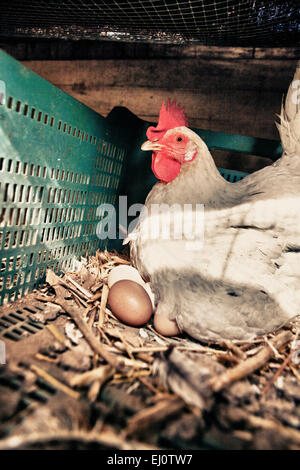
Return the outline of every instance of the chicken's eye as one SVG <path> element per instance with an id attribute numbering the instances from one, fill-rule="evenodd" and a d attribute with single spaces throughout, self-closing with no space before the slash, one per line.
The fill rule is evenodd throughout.
<path id="1" fill-rule="evenodd" d="M 177 137 L 176 141 L 177 139 L 177 142 L 181 142 L 183 140 L 182 137 Z"/>

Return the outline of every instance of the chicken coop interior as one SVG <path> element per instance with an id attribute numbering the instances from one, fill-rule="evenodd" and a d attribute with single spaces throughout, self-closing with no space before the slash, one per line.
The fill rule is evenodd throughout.
<path id="1" fill-rule="evenodd" d="M 162 451 L 169 464 L 168 450 L 179 456 L 202 450 L 300 450 L 300 222 L 297 205 L 300 200 L 300 35 L 299 6 L 297 0 L 133 0 L 110 1 L 102 0 L 4 1 L 0 8 L 0 450 L 99 450 L 108 452 L 106 463 L 125 464 L 123 451 Z M 149 204 L 202 204 L 204 208 L 203 246 L 200 250 L 183 239 L 143 240 L 138 207 Z M 164 228 L 169 222 L 163 212 L 160 219 Z"/>

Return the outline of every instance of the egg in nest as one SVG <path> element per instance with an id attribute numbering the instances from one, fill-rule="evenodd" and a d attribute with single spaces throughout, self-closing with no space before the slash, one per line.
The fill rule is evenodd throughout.
<path id="1" fill-rule="evenodd" d="M 145 283 L 138 272 L 134 267 L 126 265 L 120 265 L 113 269 L 108 276 L 108 283 L 109 289 L 108 302 L 111 309 L 115 316 L 121 321 L 131 326 L 137 327 L 146 324 L 150 319 L 154 310 L 155 302 L 154 295 L 150 288 L 150 284 Z M 172 336 L 180 333 L 177 325 L 174 320 L 169 320 L 167 315 L 161 314 L 154 316 L 154 326 L 158 333 L 167 336 Z"/>
<path id="2" fill-rule="evenodd" d="M 150 320 L 152 313 L 152 305 L 151 300 L 145 289 L 141 285 L 134 281 L 126 279 L 116 281 L 110 289 L 108 298 L 108 302 L 112 311 L 117 318 L 127 324 L 133 326 L 140 326 L 146 323 Z"/>

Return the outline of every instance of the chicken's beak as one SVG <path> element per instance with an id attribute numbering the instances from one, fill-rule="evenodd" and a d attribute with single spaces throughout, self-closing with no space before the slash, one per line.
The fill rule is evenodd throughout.
<path id="1" fill-rule="evenodd" d="M 152 142 L 148 140 L 149 141 L 144 142 L 141 147 L 141 150 L 146 151 L 152 151 L 156 152 L 161 150 L 162 148 L 162 146 L 156 142 Z"/>

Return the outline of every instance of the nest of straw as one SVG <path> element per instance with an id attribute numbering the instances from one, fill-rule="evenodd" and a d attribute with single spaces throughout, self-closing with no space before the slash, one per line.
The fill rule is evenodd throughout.
<path id="1" fill-rule="evenodd" d="M 206 345 L 185 335 L 169 338 L 163 337 L 154 330 L 151 319 L 144 327 L 134 328 L 123 324 L 112 313 L 107 302 L 109 289 L 107 283 L 108 274 L 116 265 L 132 263 L 125 255 L 104 251 L 82 259 L 74 272 L 69 272 L 61 277 L 49 270 L 47 274 L 47 284 L 33 294 L 32 298 L 44 304 L 59 306 L 59 315 L 66 320 L 60 326 L 44 317 L 35 320 L 43 322 L 56 345 L 56 351 L 52 345 L 39 349 L 27 362 L 27 369 L 35 377 L 43 380 L 69 399 L 77 401 L 84 400 L 91 408 L 109 398 L 109 391 L 114 390 L 116 399 L 122 402 L 131 396 L 140 398 L 142 405 L 120 420 L 116 427 L 100 424 L 96 418 L 94 426 L 84 431 L 80 428 L 47 430 L 43 433 L 34 431 L 24 434 L 22 427 L 0 440 L 0 448 L 26 448 L 44 443 L 59 436 L 63 442 L 73 439 L 86 443 L 96 442 L 102 449 L 111 446 L 119 449 L 164 448 L 163 443 L 175 448 L 239 448 L 243 449 L 272 448 L 300 448 L 300 412 L 299 327 L 297 318 L 279 331 L 253 340 L 236 343 L 229 341 Z"/>

